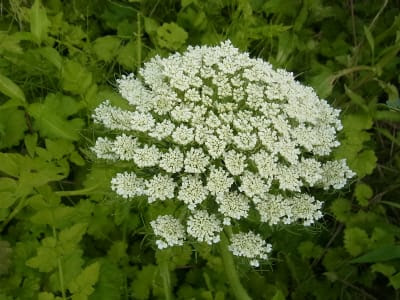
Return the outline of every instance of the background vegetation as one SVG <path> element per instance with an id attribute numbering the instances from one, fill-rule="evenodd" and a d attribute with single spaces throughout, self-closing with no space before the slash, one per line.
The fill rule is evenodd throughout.
<path id="1" fill-rule="evenodd" d="M 162 282 L 169 279 L 176 299 L 233 299 L 217 250 L 201 244 L 194 249 L 186 247 L 161 252 L 156 250 L 148 222 L 157 212 L 140 201 L 124 202 L 109 190 L 109 180 L 116 171 L 113 166 L 97 163 L 89 149 L 102 129 L 94 127 L 90 117 L 94 107 L 107 98 L 124 105 L 114 86 L 115 79 L 128 72 L 133 72 L 154 55 L 167 55 L 191 45 L 214 44 L 229 38 L 239 48 L 295 73 L 300 81 L 310 85 L 333 105 L 342 109 L 343 130 L 340 137 L 342 144 L 333 154 L 338 158 L 345 158 L 358 176 L 341 194 L 323 194 L 325 216 L 318 226 L 306 229 L 296 226 L 260 229 L 269 232 L 274 251 L 270 263 L 257 269 L 237 263 L 242 282 L 254 299 L 399 299 L 400 277 L 400 133 L 400 103 L 398 89 L 400 78 L 400 1 L 306 0 L 180 0 L 69 0 L 0 0 L 0 296 L 0 300 L 23 299 L 163 299 Z M 159 272 L 159 265 L 167 263 L 172 271 L 170 277 Z"/>

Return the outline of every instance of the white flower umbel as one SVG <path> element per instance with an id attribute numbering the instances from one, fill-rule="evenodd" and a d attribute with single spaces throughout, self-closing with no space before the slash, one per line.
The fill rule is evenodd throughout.
<path id="1" fill-rule="evenodd" d="M 341 189 L 354 174 L 348 167 L 345 160 L 335 160 L 331 158 L 332 150 L 339 145 L 336 134 L 342 128 L 339 117 L 340 112 L 318 97 L 313 89 L 298 82 L 293 74 L 274 67 L 261 59 L 252 59 L 248 53 L 242 53 L 228 41 L 216 46 L 202 46 L 190 47 L 183 53 L 177 53 L 165 58 L 158 56 L 145 63 L 136 76 L 132 74 L 124 76 L 117 81 L 120 93 L 127 101 L 129 109 L 119 108 L 106 101 L 96 108 L 93 115 L 94 121 L 109 130 L 114 139 L 100 136 L 92 148 L 97 157 L 111 161 L 125 161 L 124 165 L 132 164 L 138 174 L 121 173 L 112 180 L 112 189 L 122 197 L 129 198 L 145 193 L 149 202 L 170 199 L 178 206 L 184 205 L 193 215 L 187 218 L 188 232 L 198 240 L 214 243 L 221 228 L 234 220 L 235 226 L 242 226 L 242 220 L 247 218 L 252 206 L 260 213 L 261 221 L 272 225 L 297 222 L 310 225 L 321 217 L 321 203 L 308 194 L 311 189 Z M 254 258 L 252 264 L 259 260 Z"/>
<path id="2" fill-rule="evenodd" d="M 111 181 L 111 186 L 112 190 L 116 192 L 116 193 L 124 198 L 131 198 L 135 196 L 139 196 L 145 194 L 144 180 L 136 176 L 134 173 L 125 172 L 123 173 L 117 173 L 115 177 Z"/>
<path id="3" fill-rule="evenodd" d="M 198 210 L 193 212 L 193 214 L 188 218 L 187 225 L 187 233 L 193 237 L 200 242 L 205 242 L 209 244 L 216 243 L 220 241 L 220 233 L 223 229 L 220 220 L 213 214 L 209 214 L 204 210 Z"/>
<path id="4" fill-rule="evenodd" d="M 265 240 L 258 234 L 256 234 L 250 231 L 246 233 L 242 233 L 233 234 L 230 239 L 229 249 L 234 255 L 247 258 L 252 266 L 257 267 L 259 266 L 259 260 L 264 260 L 268 259 L 268 253 L 270 253 L 272 249 L 271 244 L 267 244 Z"/>
<path id="5" fill-rule="evenodd" d="M 154 234 L 161 238 L 156 240 L 156 244 L 160 250 L 169 247 L 178 245 L 182 246 L 186 237 L 185 230 L 184 226 L 179 222 L 179 220 L 170 215 L 163 215 L 157 217 L 157 219 L 150 222 L 151 226 L 153 230 Z"/>
<path id="6" fill-rule="evenodd" d="M 190 210 L 194 210 L 198 204 L 204 201 L 207 197 L 209 192 L 203 184 L 203 183 L 199 176 L 190 175 L 182 177 L 182 183 L 179 190 L 177 198 L 182 201 L 187 205 Z"/>
<path id="7" fill-rule="evenodd" d="M 146 188 L 145 192 L 148 197 L 148 201 L 149 203 L 153 202 L 157 200 L 162 200 L 170 199 L 174 197 L 174 192 L 176 184 L 172 178 L 166 175 L 162 175 L 158 174 L 151 179 L 145 182 Z"/>

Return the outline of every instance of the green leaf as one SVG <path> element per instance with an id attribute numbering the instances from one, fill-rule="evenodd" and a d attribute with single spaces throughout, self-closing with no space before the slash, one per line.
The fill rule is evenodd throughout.
<path id="1" fill-rule="evenodd" d="M 21 167 L 26 161 L 25 157 L 19 154 L 13 153 L 0 153 L 0 171 L 14 177 L 18 177 L 19 176 Z"/>
<path id="2" fill-rule="evenodd" d="M 5 177 L 0 177 L 0 208 L 7 208 L 12 206 L 16 201 L 18 199 L 16 194 L 15 193 L 15 192 L 17 188 L 17 181 L 13 179 Z"/>
<path id="3" fill-rule="evenodd" d="M 351 214 L 351 205 L 350 201 L 344 198 L 337 198 L 332 204 L 330 209 L 338 220 L 345 223 L 350 218 Z"/>
<path id="4" fill-rule="evenodd" d="M 157 41 L 160 47 L 166 48 L 172 50 L 177 50 L 181 48 L 186 42 L 188 35 L 186 31 L 175 23 L 165 23 L 161 26 L 157 28 Z"/>
<path id="5" fill-rule="evenodd" d="M 24 111 L 20 110 L 16 107 L 9 108 L 4 110 L 0 105 L 0 149 L 9 148 L 18 145 L 20 141 L 24 138 L 24 134 L 27 129 L 27 123 L 26 125 L 25 115 Z"/>
<path id="6" fill-rule="evenodd" d="M 42 136 L 52 138 L 61 138 L 74 141 L 79 139 L 79 131 L 84 125 L 84 121 L 79 118 L 71 118 L 71 116 L 77 113 L 81 108 L 77 101 L 70 97 L 59 94 L 49 94 L 43 103 L 35 103 L 30 105 L 28 109 L 29 112 L 35 120 L 34 124 L 36 129 L 39 130 Z"/>
<path id="7" fill-rule="evenodd" d="M 11 80 L 7 77 L 3 75 L 0 72 L 0 92 L 13 99 L 21 100 L 19 101 L 23 104 L 26 100 L 25 96 L 23 92 L 18 85 L 17 85 Z"/>
<path id="8" fill-rule="evenodd" d="M 31 157 L 33 157 L 35 153 L 36 145 L 37 147 L 38 134 L 36 133 L 32 134 L 29 134 L 25 135 L 24 140 L 25 146 L 28 153 Z"/>
<path id="9" fill-rule="evenodd" d="M 44 47 L 39 49 L 38 48 L 38 53 L 43 57 L 46 59 L 59 70 L 61 70 L 62 66 L 62 58 L 60 54 L 59 54 L 57 50 L 51 47 Z"/>
<path id="10" fill-rule="evenodd" d="M 52 237 L 47 237 L 42 240 L 41 245 L 37 250 L 37 256 L 33 257 L 26 261 L 26 265 L 32 268 L 37 268 L 41 272 L 50 272 L 56 268 L 58 259 L 58 253 L 56 249 L 56 244 L 57 244 L 56 240 Z"/>
<path id="11" fill-rule="evenodd" d="M 357 256 L 363 252 L 368 248 L 370 242 L 367 233 L 362 229 L 357 227 L 354 227 L 350 228 L 346 228 L 346 229 L 344 233 L 344 244 L 345 248 L 347 251 L 349 253 L 353 256 Z"/>
<path id="12" fill-rule="evenodd" d="M 400 258 L 400 246 L 392 245 L 385 245 L 381 247 L 380 247 L 369 252 L 355 259 L 351 260 L 352 263 L 366 263 L 379 262 L 391 260 Z"/>
<path id="13" fill-rule="evenodd" d="M 157 269 L 158 268 L 152 265 L 145 265 L 142 270 L 138 271 L 136 279 L 132 282 L 132 295 L 137 299 L 143 300 L 148 299 L 149 299 L 151 289 L 156 275 Z"/>
<path id="14" fill-rule="evenodd" d="M 374 39 L 371 33 L 371 32 L 368 27 L 364 25 L 363 27 L 364 33 L 367 39 L 369 45 L 371 49 L 372 55 L 373 56 L 374 56 L 375 46 Z"/>
<path id="15" fill-rule="evenodd" d="M 285 300 L 286 298 L 284 294 L 281 290 L 277 290 L 275 294 L 272 299 L 273 300 Z"/>
<path id="16" fill-rule="evenodd" d="M 100 262 L 95 262 L 84 269 L 73 281 L 69 283 L 68 288 L 72 294 L 72 300 L 78 300 L 85 299 L 94 292 L 94 286 L 98 280 L 99 276 L 100 268 Z"/>
<path id="17" fill-rule="evenodd" d="M 82 238 L 83 236 L 86 232 L 88 224 L 84 223 L 78 223 L 69 228 L 62 230 L 59 234 L 59 241 L 61 246 L 65 249 L 71 249 L 75 248 Z"/>
<path id="18" fill-rule="evenodd" d="M 348 166 L 349 164 L 350 169 L 357 173 L 360 179 L 361 178 L 372 173 L 376 166 L 377 160 L 377 158 L 374 151 L 372 150 L 365 150 L 360 153 L 353 159 L 348 161 Z"/>
<path id="19" fill-rule="evenodd" d="M 67 60 L 63 65 L 62 72 L 62 85 L 64 90 L 70 92 L 74 94 L 81 95 L 83 96 L 88 89 L 92 83 L 92 73 L 87 70 L 79 63 L 75 61 L 71 60 Z"/>
<path id="20" fill-rule="evenodd" d="M 40 44 L 47 36 L 50 24 L 51 24 L 48 18 L 46 13 L 46 9 L 41 5 L 41 1 L 39 0 L 35 0 L 35 1 L 30 11 L 30 24 L 31 32 L 35 38 L 37 43 Z"/>
<path id="21" fill-rule="evenodd" d="M 90 300 L 111 300 L 109 299 L 117 300 L 121 299 L 121 290 L 124 284 L 124 275 L 123 271 L 115 264 L 105 259 L 101 259 L 101 271 L 99 275 L 99 279 L 96 285 L 96 289 L 89 297 Z"/>
<path id="22" fill-rule="evenodd" d="M 362 97 L 351 90 L 345 85 L 345 92 L 346 94 L 354 104 L 358 105 L 361 108 L 367 113 L 369 112 L 369 109 L 365 101 Z"/>
<path id="23" fill-rule="evenodd" d="M 93 44 L 93 48 L 94 52 L 99 59 L 105 61 L 105 62 L 109 62 L 116 56 L 118 52 L 118 47 L 119 49 L 121 41 L 118 37 L 114 36 L 104 36 L 95 40 Z"/>
<path id="24" fill-rule="evenodd" d="M 371 188 L 371 187 L 366 184 L 362 183 L 359 184 L 358 183 L 355 189 L 355 196 L 358 203 L 362 206 L 367 206 L 368 204 L 368 200 L 373 196 L 373 192 Z"/>
<path id="25" fill-rule="evenodd" d="M 53 294 L 48 292 L 42 292 L 38 294 L 38 300 L 53 300 L 55 299 Z"/>

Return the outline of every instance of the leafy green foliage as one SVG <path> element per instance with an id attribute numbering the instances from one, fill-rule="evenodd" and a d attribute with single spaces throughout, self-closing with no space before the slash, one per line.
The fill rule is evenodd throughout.
<path id="1" fill-rule="evenodd" d="M 33 0 L 29 1 L 3 1 L 0 23 L 0 247 L 0 299 L 12 300 L 17 299 L 165 299 L 163 282 L 169 279 L 173 299 L 233 299 L 218 249 L 198 243 L 193 251 L 188 247 L 155 251 L 154 238 L 148 225 L 153 216 L 177 209 L 175 205 L 166 203 L 148 208 L 145 199 L 139 198 L 127 203 L 110 191 L 109 183 L 118 168 L 110 163 L 98 163 L 89 149 L 99 130 L 90 119 L 94 107 L 107 98 L 115 105 L 126 105 L 113 86 L 119 75 L 134 71 L 156 54 L 164 56 L 192 45 L 215 44 L 228 38 L 239 48 L 295 73 L 299 80 L 315 88 L 319 95 L 342 110 L 343 130 L 340 134 L 341 145 L 331 154 L 336 158 L 345 158 L 358 177 L 337 195 L 322 193 L 316 198 L 325 201 L 326 217 L 317 225 L 303 230 L 296 226 L 271 228 L 262 224 L 262 230 L 273 246 L 270 263 L 254 271 L 237 259 L 236 265 L 243 284 L 254 299 L 396 299 L 400 285 L 399 244 L 399 223 L 400 149 L 399 54 L 400 10 L 393 1 L 278 1 L 240 0 L 214 1 L 184 0 L 180 1 L 92 0 L 83 1 Z M 169 272 L 161 268 L 167 264 Z"/>

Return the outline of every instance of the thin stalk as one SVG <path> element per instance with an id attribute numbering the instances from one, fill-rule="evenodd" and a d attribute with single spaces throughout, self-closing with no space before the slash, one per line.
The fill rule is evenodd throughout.
<path id="1" fill-rule="evenodd" d="M 63 300 L 66 300 L 66 297 L 64 285 L 63 270 L 61 260 L 59 256 L 57 259 L 58 269 L 58 271 L 60 286 L 62 297 Z M 57 241 L 57 236 L 55 227 L 53 226 L 52 228 L 53 232 L 53 236 Z"/>
<path id="2" fill-rule="evenodd" d="M 164 261 L 160 262 L 159 269 L 160 267 L 160 273 L 163 283 L 164 294 L 165 300 L 172 300 L 171 284 L 170 279 L 170 275 L 169 271 L 168 260 L 162 260 Z"/>
<path id="3" fill-rule="evenodd" d="M 242 286 L 232 255 L 228 248 L 228 240 L 224 232 L 221 232 L 221 240 L 219 246 L 220 254 L 222 258 L 225 270 L 226 275 L 228 279 L 233 293 L 237 300 L 252 300 L 243 286 Z"/>
<path id="4" fill-rule="evenodd" d="M 87 194 L 95 190 L 99 187 L 99 184 L 88 188 L 78 190 L 64 191 L 59 191 L 53 192 L 58 196 L 62 197 L 69 196 L 78 196 Z"/>

